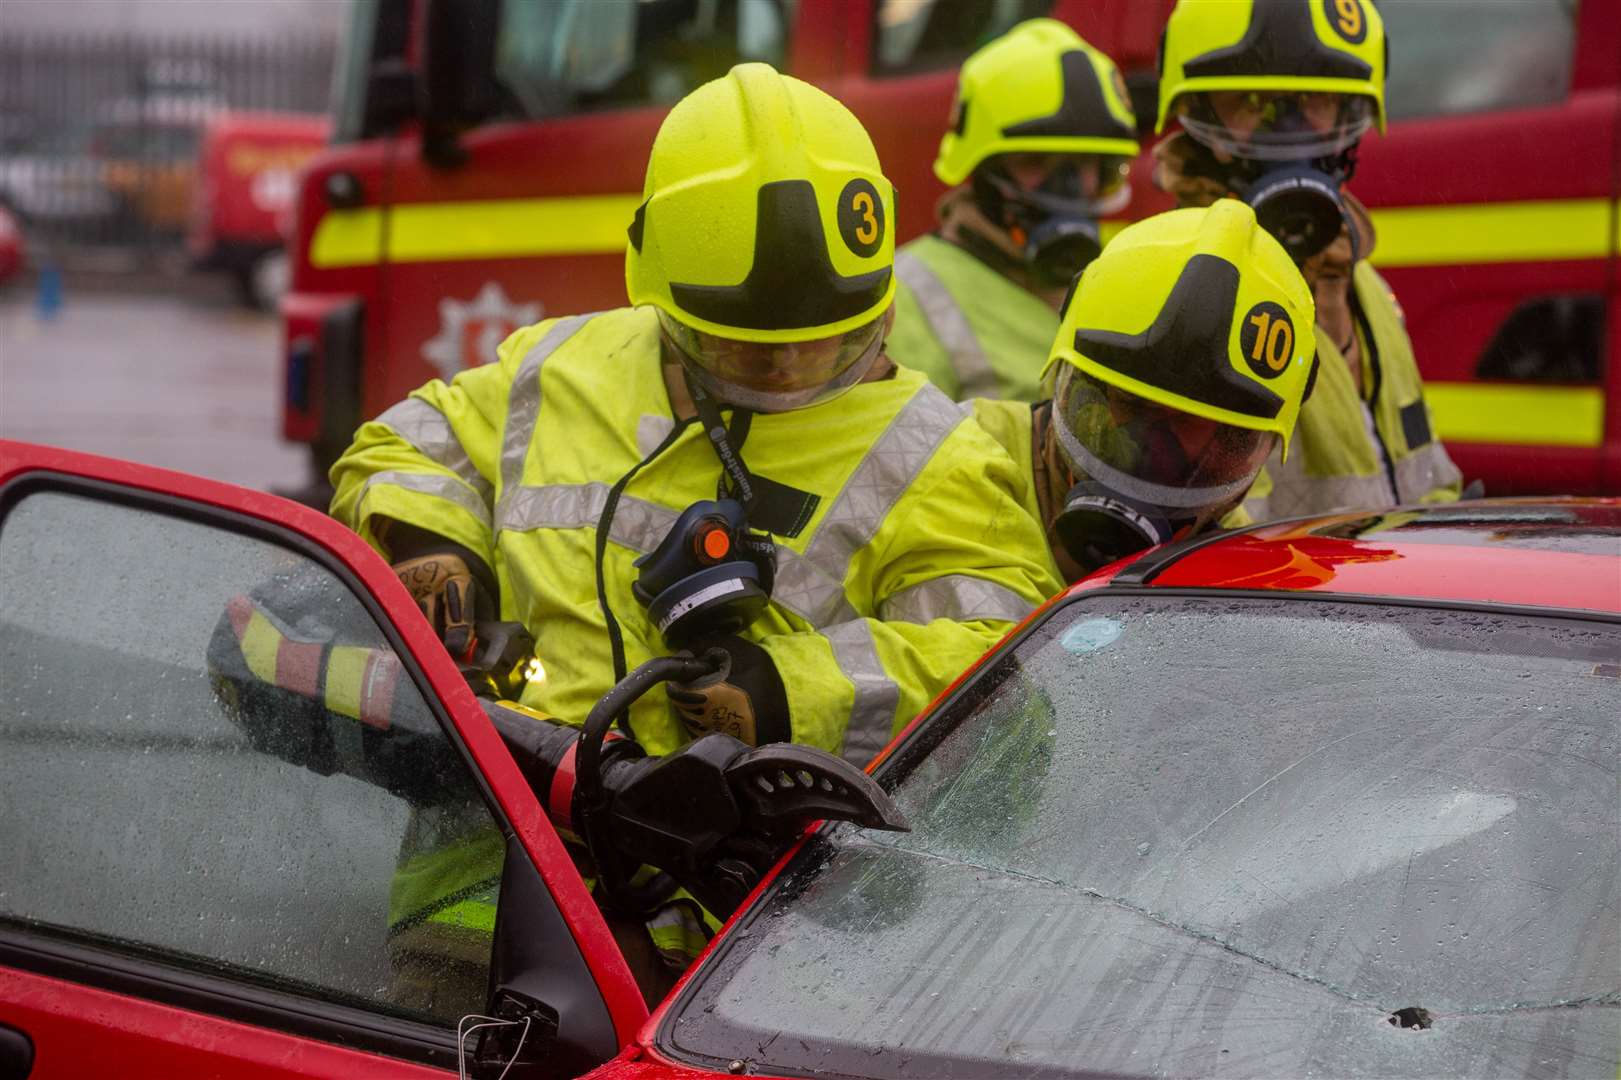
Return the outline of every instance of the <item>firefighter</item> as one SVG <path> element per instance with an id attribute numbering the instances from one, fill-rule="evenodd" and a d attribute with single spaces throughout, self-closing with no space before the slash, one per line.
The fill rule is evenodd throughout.
<path id="1" fill-rule="evenodd" d="M 1244 505 L 1257 519 L 1420 501 L 1451 501 L 1459 496 L 1461 476 L 1435 435 L 1400 305 L 1368 260 L 1376 241 L 1367 211 L 1343 186 L 1353 173 L 1360 139 L 1371 126 L 1383 130 L 1387 48 L 1381 16 L 1369 0 L 1180 0 L 1170 17 L 1161 47 L 1157 132 L 1175 118 L 1183 129 L 1154 147 L 1156 182 L 1184 206 L 1203 205 L 1228 194 L 1245 199 L 1300 265 L 1315 294 L 1321 378 L 1299 422 L 1297 455 L 1287 463 L 1274 456 Z"/>
<path id="2" fill-rule="evenodd" d="M 688 508 L 721 495 L 746 508 L 749 528 L 771 535 L 759 582 L 770 601 L 738 632 L 683 644 L 696 654 L 719 648 L 727 659 L 720 675 L 648 694 L 628 710 L 628 726 L 649 754 L 666 754 L 703 731 L 724 731 L 750 743 L 801 741 L 864 765 L 908 719 L 1056 588 L 1039 524 L 1018 505 L 1016 468 L 1005 451 L 920 374 L 890 364 L 883 350 L 893 296 L 893 190 L 859 121 L 822 91 L 754 62 L 693 91 L 663 121 L 649 160 L 643 201 L 630 224 L 625 276 L 632 307 L 542 322 L 511 335 L 493 363 L 425 386 L 363 427 L 333 469 L 333 513 L 389 558 L 413 592 L 436 611 L 451 651 L 470 650 L 468 627 L 482 606 L 531 630 L 546 674 L 524 687 L 521 703 L 576 723 L 627 669 L 672 650 L 637 594 L 638 558 L 660 551 Z M 703 944 L 702 927 L 674 918 L 654 928 L 660 948 L 679 965 Z"/>
<path id="3" fill-rule="evenodd" d="M 1065 305 L 1048 366 L 1054 397 L 1034 406 L 1002 400 L 978 400 L 973 406 L 976 417 L 1019 460 L 1030 480 L 1022 500 L 1045 524 L 1056 568 L 1068 582 L 1149 545 L 1182 538 L 1213 526 L 1237 506 L 1270 454 L 1290 461 L 1290 438 L 1315 371 L 1312 294 L 1289 256 L 1244 203 L 1224 198 L 1205 208 L 1176 209 L 1125 228 L 1081 276 Z"/>
<path id="4" fill-rule="evenodd" d="M 1098 217 L 1122 206 L 1130 196 L 1124 174 L 1137 149 L 1134 118 L 1122 78 L 1113 62 L 1056 19 L 1035 19 L 1023 23 L 970 56 L 961 69 L 950 129 L 943 136 L 933 170 L 951 189 L 938 204 L 939 229 L 908 244 L 897 253 L 897 323 L 888 348 L 897 361 L 921 371 L 954 398 L 999 397 L 1034 402 L 1040 395 L 1040 377 L 1058 321 L 1058 307 L 1071 280 L 1099 250 Z"/>

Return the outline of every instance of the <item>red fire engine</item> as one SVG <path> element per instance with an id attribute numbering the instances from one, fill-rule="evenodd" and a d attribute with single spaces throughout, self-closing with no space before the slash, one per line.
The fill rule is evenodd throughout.
<path id="1" fill-rule="evenodd" d="M 233 275 L 244 302 L 273 310 L 285 288 L 288 270 L 281 227 L 296 193 L 298 170 L 321 149 L 329 134 L 329 120 L 318 115 L 232 111 L 215 114 L 205 125 L 197 169 L 199 174 L 186 241 L 188 252 L 198 269 L 219 269 Z"/>
<path id="2" fill-rule="evenodd" d="M 666 109 L 690 89 L 743 60 L 766 60 L 837 95 L 864 121 L 900 194 L 900 239 L 928 230 L 940 186 L 930 171 L 962 59 L 1020 19 L 1049 14 L 1069 22 L 1122 65 L 1139 112 L 1152 123 L 1157 44 L 1171 0 L 648 0 L 635 4 L 506 0 L 357 0 L 330 147 L 305 171 L 298 200 L 293 292 L 286 300 L 286 438 L 311 444 L 321 468 L 346 445 L 355 426 L 429 379 L 490 360 L 505 333 L 536 318 L 622 305 L 625 228 L 639 200 L 646 154 Z M 1621 117 L 1621 27 L 1602 6 L 1503 1 L 1473 6 L 1466 35 L 1445 6 L 1390 0 L 1381 6 L 1391 41 L 1389 133 L 1366 139 L 1351 189 L 1372 208 L 1379 239 L 1372 257 L 1402 301 L 1439 431 L 1466 476 L 1484 480 L 1488 493 L 1621 491 L 1621 320 L 1617 320 L 1617 171 Z M 1168 206 L 1138 162 L 1128 219 Z"/>

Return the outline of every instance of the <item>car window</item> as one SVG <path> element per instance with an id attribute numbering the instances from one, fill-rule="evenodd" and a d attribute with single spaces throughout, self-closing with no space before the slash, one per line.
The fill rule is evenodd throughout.
<path id="1" fill-rule="evenodd" d="M 473 778 L 372 617 L 347 585 L 319 564 L 273 543 L 149 510 L 65 492 L 41 491 L 17 501 L 0 530 L 0 924 L 101 945 L 164 963 L 444 1025 L 483 1007 L 504 842 Z"/>
<path id="2" fill-rule="evenodd" d="M 1392 119 L 1479 112 L 1553 104 L 1564 100 L 1569 91 L 1575 50 L 1577 4 L 1575 0 L 1383 0 L 1379 5 L 1390 45 L 1386 97 Z"/>
<path id="3" fill-rule="evenodd" d="M 1577 620 L 1315 601 L 1102 597 L 1061 608 L 920 732 L 920 744 L 948 731 L 898 782 L 885 777 L 913 831 L 897 835 L 836 826 L 810 845 L 709 960 L 658 1036 L 665 1051 L 705 1065 L 745 1058 L 749 1071 L 895 1077 L 950 1075 L 1520 1075 L 1548 1067 L 1541 1053 L 1557 1041 L 1561 1072 L 1608 1076 L 1617 1063 L 1613 1008 L 1621 991 L 1621 911 L 1614 902 L 1621 818 L 1614 773 L 1621 735 L 1621 627 Z M 1424 1010 L 1441 1034 L 1415 1040 L 1401 1010 Z M 922 751 L 903 745 L 898 772 Z"/>
<path id="4" fill-rule="evenodd" d="M 496 74 L 527 118 L 637 105 L 671 105 L 703 83 L 722 76 L 739 62 L 764 61 L 783 68 L 797 0 L 610 0 L 550 0 L 546 3 L 504 0 L 497 46 Z"/>
<path id="5" fill-rule="evenodd" d="M 875 27 L 872 72 L 877 75 L 893 75 L 956 67 L 976 49 L 1026 19 L 1049 15 L 1055 0 L 878 0 L 874 10 Z"/>

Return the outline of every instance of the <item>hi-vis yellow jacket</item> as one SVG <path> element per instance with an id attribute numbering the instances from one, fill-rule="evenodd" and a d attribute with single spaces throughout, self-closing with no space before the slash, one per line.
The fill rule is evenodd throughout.
<path id="1" fill-rule="evenodd" d="M 1341 351 L 1319 325 L 1316 335 L 1319 365 L 1314 392 L 1301 409 L 1289 461 L 1283 461 L 1275 450 L 1242 505 L 1257 521 L 1351 508 L 1383 508 L 1402 503 L 1455 501 L 1460 495 L 1461 475 L 1434 434 L 1414 353 L 1393 294 L 1372 266 L 1361 260 L 1354 265 L 1351 288 L 1362 317 L 1357 328 L 1361 345 L 1363 385 L 1369 388 L 1369 399 L 1364 403 Z"/>
<path id="2" fill-rule="evenodd" d="M 893 379 L 858 385 L 824 406 L 755 417 L 741 453 L 751 472 L 809 492 L 819 500 L 797 537 L 777 537 L 778 565 L 771 606 L 744 634 L 768 651 L 786 687 L 793 738 L 864 764 L 939 691 L 1036 604 L 1056 590 L 1039 524 L 1015 501 L 1019 477 L 1005 452 L 920 374 L 901 369 Z M 498 363 L 462 372 L 449 386 L 435 380 L 363 427 L 331 473 L 336 492 L 331 512 L 376 546 L 372 523 L 380 516 L 417 524 L 485 557 L 499 578 L 502 618 L 520 620 L 534 633 L 546 676 L 524 690 L 523 703 L 577 724 L 613 681 L 611 653 L 597 594 L 595 545 L 610 488 L 676 429 L 662 374 L 657 320 L 649 307 L 546 321 L 519 331 L 501 345 Z M 685 506 L 715 497 L 722 467 L 698 424 L 690 424 L 626 486 L 608 531 L 603 568 L 606 595 L 624 633 L 628 667 L 668 652 L 632 593 L 635 559 L 658 544 Z M 650 753 L 667 753 L 687 738 L 661 692 L 654 692 L 631 712 L 635 734 Z"/>
<path id="3" fill-rule="evenodd" d="M 934 235 L 924 235 L 906 245 L 896 253 L 896 324 L 885 348 L 894 361 L 921 371 L 954 399 L 1004 398 L 1033 403 L 1041 397 L 1041 376 L 1059 326 L 1059 315 L 1046 302 L 963 249 Z"/>

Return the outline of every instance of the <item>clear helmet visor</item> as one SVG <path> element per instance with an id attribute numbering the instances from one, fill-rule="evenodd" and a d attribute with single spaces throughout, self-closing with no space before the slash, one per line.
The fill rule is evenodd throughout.
<path id="1" fill-rule="evenodd" d="M 1073 471 L 1142 506 L 1152 507 L 1171 519 L 1205 518 L 1226 511 L 1243 497 L 1278 440 L 1275 433 L 1234 426 L 1161 405 L 1104 382 L 1071 364 L 1061 364 L 1055 384 L 1053 423 L 1061 455 Z"/>
<path id="2" fill-rule="evenodd" d="M 866 377 L 882 350 L 885 317 L 840 335 L 799 342 L 763 343 L 721 337 L 687 327 L 662 310 L 658 312 L 661 329 L 686 370 L 712 395 L 725 403 L 763 413 L 781 412 L 813 406 L 829 401 Z"/>
<path id="3" fill-rule="evenodd" d="M 1185 95 L 1178 102 L 1179 120 L 1189 135 L 1211 149 L 1231 157 L 1267 161 L 1301 161 L 1337 155 L 1359 140 L 1373 124 L 1374 106 L 1372 98 L 1346 93 L 1259 90 L 1255 91 L 1214 91 Z"/>

